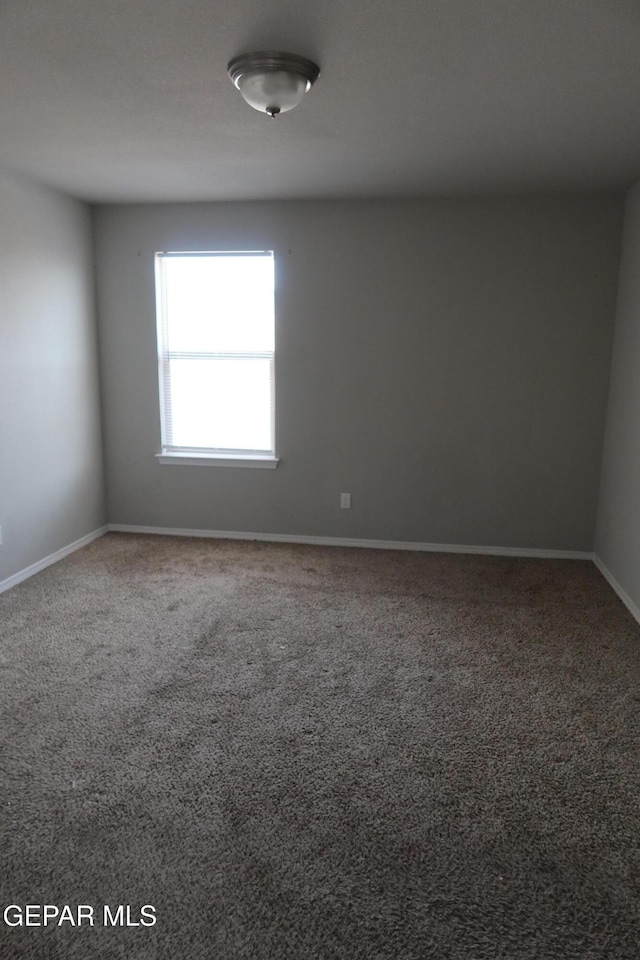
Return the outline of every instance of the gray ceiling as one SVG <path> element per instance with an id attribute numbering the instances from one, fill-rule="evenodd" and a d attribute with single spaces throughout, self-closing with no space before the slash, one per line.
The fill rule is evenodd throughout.
<path id="1" fill-rule="evenodd" d="M 0 0 L 0 165 L 32 175 L 87 200 L 108 201 L 405 196 L 540 190 L 621 189 L 640 178 L 640 3 L 635 0 Z M 226 62 L 237 53 L 264 48 L 281 49 L 314 58 L 321 67 L 320 79 L 298 108 L 274 121 L 247 107 L 226 76 Z"/>

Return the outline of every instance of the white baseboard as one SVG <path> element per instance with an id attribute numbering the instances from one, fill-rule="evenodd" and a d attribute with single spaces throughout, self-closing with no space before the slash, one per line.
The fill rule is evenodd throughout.
<path id="1" fill-rule="evenodd" d="M 428 552 L 436 552 L 539 558 L 593 560 L 592 552 L 551 550 L 547 549 L 448 544 L 329 537 L 286 534 L 172 528 L 119 524 L 108 524 L 108 530 L 114 532 L 206 538 L 294 543 L 317 545 Z"/>
<path id="2" fill-rule="evenodd" d="M 4 592 L 8 590 L 37 573 L 107 533 L 109 529 L 107 524 L 55 552 L 0 582 L 0 593 Z"/>
<path id="3" fill-rule="evenodd" d="M 449 544 L 312 536 L 286 534 L 173 528 L 120 524 L 108 524 L 92 532 L 0 582 L 0 593 L 4 592 L 109 532 L 119 532 L 157 535 L 288 543 L 393 550 L 539 558 L 592 560 L 596 566 L 636 620 L 640 623 L 640 609 L 628 595 L 598 556 L 588 551 L 566 551 L 545 549 Z"/>
<path id="4" fill-rule="evenodd" d="M 640 609 L 621 586 L 600 558 L 594 552 L 593 557 L 593 561 L 598 569 L 621 600 L 638 623 L 640 623 Z"/>

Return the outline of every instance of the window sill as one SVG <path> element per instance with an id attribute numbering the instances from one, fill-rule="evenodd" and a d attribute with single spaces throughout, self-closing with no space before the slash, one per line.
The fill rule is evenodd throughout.
<path id="1" fill-rule="evenodd" d="M 271 469 L 275 469 L 279 462 L 279 458 L 268 456 L 211 454 L 200 454 L 163 453 L 155 455 L 159 464 L 237 467 Z"/>

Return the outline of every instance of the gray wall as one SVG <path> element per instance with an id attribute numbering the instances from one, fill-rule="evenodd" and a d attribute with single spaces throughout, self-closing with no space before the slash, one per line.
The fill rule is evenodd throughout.
<path id="1" fill-rule="evenodd" d="M 595 552 L 636 605 L 640 607 L 640 182 L 627 195 L 610 392 L 602 469 L 602 478 Z"/>
<path id="2" fill-rule="evenodd" d="M 90 212 L 84 205 L 44 188 L 0 171 L 0 521 L 4 538 L 0 550 L 0 582 L 101 526 L 105 521 L 95 318 L 92 269 Z"/>
<path id="3" fill-rule="evenodd" d="M 611 350 L 623 206 L 619 195 L 407 202 L 311 202 L 119 206 L 98 208 L 95 221 L 109 519 L 111 523 L 570 550 L 592 550 Z M 277 471 L 157 464 L 159 441 L 153 255 L 158 250 L 274 248 L 277 260 Z M 352 511 L 339 510 L 339 492 L 352 492 Z"/>

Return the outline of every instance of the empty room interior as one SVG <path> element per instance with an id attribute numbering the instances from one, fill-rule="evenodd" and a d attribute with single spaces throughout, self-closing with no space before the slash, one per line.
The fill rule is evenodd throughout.
<path id="1" fill-rule="evenodd" d="M 10 1 L 0 8 L 0 951 L 3 958 L 171 960 L 633 960 L 640 940 L 640 6 L 630 2 L 470 0 L 247 0 Z"/>

